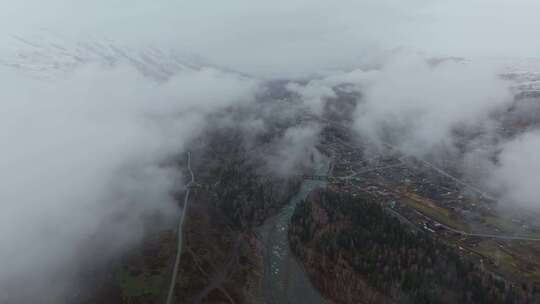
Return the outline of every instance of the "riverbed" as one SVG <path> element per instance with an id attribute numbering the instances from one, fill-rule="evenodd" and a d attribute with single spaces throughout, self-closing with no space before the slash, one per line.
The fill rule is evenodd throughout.
<path id="1" fill-rule="evenodd" d="M 278 215 L 270 219 L 260 228 L 259 232 L 265 244 L 263 286 L 263 292 L 266 303 L 274 304 L 291 303 L 308 303 L 312 304 L 327 303 L 317 290 L 314 288 L 302 266 L 291 252 L 289 246 L 287 234 L 288 228 L 291 218 L 298 203 L 302 201 L 314 188 L 325 186 L 327 182 L 319 181 L 304 180 L 299 191 L 281 211 Z M 316 174 L 326 174 L 328 170 L 328 163 L 324 163 L 317 168 Z"/>

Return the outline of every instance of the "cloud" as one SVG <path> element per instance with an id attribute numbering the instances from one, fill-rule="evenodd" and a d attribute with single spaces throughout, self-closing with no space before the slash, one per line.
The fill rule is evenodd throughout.
<path id="1" fill-rule="evenodd" d="M 280 176 L 288 176 L 301 173 L 303 169 L 310 168 L 313 162 L 321 157 L 314 146 L 319 142 L 320 126 L 310 124 L 291 127 L 286 130 L 282 137 L 278 138 L 276 142 L 271 145 L 272 150 L 268 152 L 268 156 L 266 156 L 267 166 L 270 171 Z"/>
<path id="2" fill-rule="evenodd" d="M 312 113 L 318 116 L 322 115 L 324 110 L 325 105 L 327 100 L 331 98 L 336 98 L 337 96 L 332 88 L 316 81 L 311 81 L 304 86 L 292 82 L 287 85 L 287 89 L 291 92 L 298 94 L 301 101 L 308 109 Z"/>
<path id="3" fill-rule="evenodd" d="M 451 60 L 435 65 L 428 63 L 427 58 L 417 54 L 407 52 L 398 54 L 377 72 L 372 72 L 362 85 L 363 89 L 363 100 L 357 107 L 355 128 L 359 133 L 376 142 L 384 142 L 396 145 L 407 153 L 421 156 L 430 152 L 439 147 L 452 147 L 454 138 L 452 134 L 457 128 L 465 126 L 480 127 L 487 122 L 491 113 L 503 105 L 508 105 L 512 101 L 507 84 L 497 76 L 496 70 L 489 66 L 478 65 L 473 62 L 458 62 Z"/>
<path id="4" fill-rule="evenodd" d="M 14 290 L 32 299 L 50 296 L 50 301 L 58 303 L 64 292 L 60 287 L 67 283 L 80 267 L 82 256 L 105 260 L 136 244 L 143 235 L 145 218 L 159 214 L 163 223 L 172 222 L 178 212 L 172 195 L 183 187 L 180 174 L 172 161 L 187 149 L 186 143 L 198 135 L 209 113 L 253 100 L 259 83 L 239 76 L 210 69 L 179 71 L 166 82 L 160 82 L 144 76 L 129 64 L 120 64 L 113 67 L 93 64 L 74 70 L 68 77 L 45 81 L 39 80 L 4 69 L 0 69 L 0 81 L 4 84 L 0 95 L 0 136 L 2 143 L 2 156 L 0 160 L 0 238 L 3 243 L 0 258 L 7 262 L 0 275 L 0 293 L 15 299 Z M 54 276 L 60 290 L 53 290 L 45 281 Z M 24 282 L 24 288 L 9 288 L 12 284 Z"/>
<path id="5" fill-rule="evenodd" d="M 540 161 L 537 156 L 538 151 L 540 151 L 540 133 L 537 131 L 526 133 L 508 142 L 504 143 L 501 147 L 502 150 L 498 157 L 498 161 L 492 171 L 488 183 L 491 188 L 499 194 L 506 203 L 515 206 L 515 205 L 529 209 L 538 209 L 540 205 L 538 185 L 538 175 L 540 171 Z"/>
<path id="6" fill-rule="evenodd" d="M 107 235 L 110 256 L 136 242 L 142 234 L 140 222 L 148 214 L 162 214 L 166 220 L 177 210 L 170 194 L 179 188 L 179 174 L 171 163 L 205 127 L 207 115 L 260 98 L 261 81 L 256 79 L 302 79 L 288 86 L 313 113 L 320 114 L 327 99 L 336 99 L 336 87 L 344 84 L 360 96 L 355 115 L 355 130 L 376 142 L 390 142 L 406 152 L 420 156 L 438 151 L 452 151 L 456 148 L 456 129 L 492 130 L 490 113 L 511 104 L 508 83 L 498 78 L 499 60 L 487 61 L 494 56 L 536 56 L 540 51 L 540 43 L 535 38 L 540 21 L 534 14 L 540 9 L 539 1 L 467 0 L 446 1 L 440 0 L 345 0 L 338 3 L 326 0 L 226 1 L 141 1 L 24 0 L 0 3 L 0 37 L 0 138 L 3 150 L 0 159 L 0 239 L 3 243 L 0 258 L 9 262 L 0 275 L 0 290 L 8 280 L 23 280 L 36 274 L 42 274 L 28 285 L 27 296 L 41 295 L 39 285 L 58 271 L 64 281 L 76 268 L 80 245 L 98 235 Z M 537 149 L 537 135 L 533 133 L 500 145 L 500 141 L 486 142 L 463 160 L 486 159 L 487 180 L 508 192 L 508 199 L 531 207 L 535 198 L 533 150 Z M 284 175 L 303 165 L 316 142 L 320 127 L 308 125 L 287 129 L 270 149 L 269 166 Z M 259 113 L 239 122 L 256 136 L 277 125 L 288 126 L 304 108 L 294 102 L 270 100 L 279 106 L 253 106 Z M 427 63 L 436 55 L 462 56 L 473 60 Z M 488 158 L 502 148 L 499 163 L 495 164 Z M 63 294 L 62 287 L 47 294 Z M 227 121 L 235 125 L 235 117 Z"/>
<path id="7" fill-rule="evenodd" d="M 170 48 L 190 54 L 196 54 L 215 64 L 259 76 L 278 77 L 299 77 L 322 73 L 327 70 L 350 69 L 363 64 L 370 64 L 382 53 L 401 47 L 421 50 L 431 54 L 461 56 L 536 56 L 540 50 L 540 45 L 534 37 L 540 22 L 534 14 L 540 7 L 538 1 L 528 0 L 505 1 L 472 0 L 442 1 L 414 0 L 410 1 L 386 0 L 340 1 L 339 5 L 329 0 L 280 0 L 264 3 L 259 1 L 233 0 L 221 3 L 210 1 L 132 1 L 127 5 L 120 1 L 51 0 L 46 2 L 35 0 L 25 0 L 12 3 L 0 4 L 4 16 L 0 22 L 0 45 L 9 45 L 13 43 L 10 35 L 33 35 L 37 29 L 58 37 L 76 41 L 107 38 L 119 44 L 137 47 L 152 45 L 164 49 Z"/>

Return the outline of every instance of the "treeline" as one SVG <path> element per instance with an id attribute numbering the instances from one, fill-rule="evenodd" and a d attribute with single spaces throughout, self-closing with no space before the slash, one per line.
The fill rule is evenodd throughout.
<path id="1" fill-rule="evenodd" d="M 220 210 L 229 218 L 236 228 L 243 229 L 250 228 L 262 224 L 265 219 L 269 216 L 279 211 L 298 190 L 302 180 L 298 178 L 282 178 L 268 177 L 257 174 L 258 170 L 251 164 L 246 163 L 241 165 L 230 165 L 223 168 L 220 181 L 215 188 L 217 203 Z"/>
<path id="2" fill-rule="evenodd" d="M 390 297 L 399 303 L 539 303 L 536 288 L 526 285 L 516 286 L 483 270 L 482 266 L 474 263 L 462 257 L 451 247 L 424 233 L 414 233 L 386 211 L 369 196 L 357 197 L 320 189 L 317 194 L 312 194 L 309 199 L 299 204 L 293 216 L 289 236 L 292 250 L 302 259 L 307 249 L 313 250 L 331 260 L 338 261 L 346 260 L 348 265 L 372 287 Z"/>
<path id="3" fill-rule="evenodd" d="M 205 137 L 205 141 L 197 143 L 201 146 L 192 153 L 195 165 L 196 181 L 207 186 L 214 195 L 214 205 L 229 221 L 232 227 L 236 229 L 247 229 L 261 224 L 269 216 L 279 211 L 298 190 L 302 181 L 298 176 L 281 176 L 271 173 L 268 168 L 264 153 L 254 149 L 246 143 L 246 136 L 237 128 L 210 129 Z M 265 137 L 257 140 L 261 147 L 265 147 L 271 139 Z"/>

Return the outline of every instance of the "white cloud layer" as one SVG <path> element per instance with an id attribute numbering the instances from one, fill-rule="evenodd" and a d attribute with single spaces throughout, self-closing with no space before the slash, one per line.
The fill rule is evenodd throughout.
<path id="1" fill-rule="evenodd" d="M 145 1 L 113 1 L 53 0 L 49 1 L 23 0 L 0 3 L 0 33 L 0 43 L 9 44 L 11 34 L 30 34 L 40 30 L 68 37 L 73 40 L 85 40 L 89 37 L 110 39 L 117 42 L 138 46 L 156 45 L 162 48 L 170 47 L 201 56 L 212 62 L 249 73 L 276 77 L 309 75 L 333 68 L 349 68 L 378 58 L 380 52 L 400 47 L 413 48 L 440 55 L 469 56 L 536 56 L 540 53 L 540 42 L 535 38 L 540 22 L 535 14 L 540 8 L 540 2 L 532 0 L 459 0 L 453 1 L 429 0 L 346 0 L 338 2 L 326 0 L 278 0 L 270 2 L 243 0 L 217 1 L 177 1 L 167 0 Z"/>
<path id="2" fill-rule="evenodd" d="M 252 100 L 257 88 L 257 82 L 210 69 L 180 71 L 166 82 L 157 82 L 146 77 L 129 65 L 110 67 L 92 65 L 75 71 L 68 78 L 49 81 L 38 80 L 1 69 L 0 80 L 4 85 L 0 93 L 0 138 L 2 142 L 2 156 L 0 160 L 0 237 L 1 243 L 0 258 L 6 262 L 0 275 L 0 293 L 8 298 L 10 291 L 21 292 L 24 288 L 9 289 L 12 280 L 25 279 L 26 296 L 56 296 L 46 281 L 48 276 L 65 271 L 74 274 L 80 262 L 77 258 L 88 244 L 96 245 L 95 238 L 107 238 L 107 247 L 97 250 L 104 259 L 108 255 L 112 256 L 138 241 L 143 233 L 143 217 L 159 214 L 165 222 L 173 220 L 178 213 L 171 194 L 182 187 L 179 172 L 168 163 L 186 149 L 185 143 L 195 137 L 202 128 L 205 115 L 231 105 Z M 62 286 L 70 277 L 66 273 L 56 280 L 56 286 Z M 28 275 L 36 281 L 26 281 Z"/>
<path id="3" fill-rule="evenodd" d="M 540 159 L 537 154 L 540 150 L 540 133 L 537 131 L 527 133 L 513 140 L 502 145 L 502 151 L 499 157 L 499 161 L 488 181 L 489 185 L 505 200 L 507 204 L 517 205 L 526 209 L 532 209 L 537 210 L 540 206 L 540 193 L 538 185 L 540 170 Z"/>
<path id="4" fill-rule="evenodd" d="M 409 53 L 402 53 L 394 57 L 379 71 L 371 74 L 369 79 L 362 85 L 364 96 L 363 101 L 357 108 L 356 130 L 375 141 L 385 141 L 399 147 L 409 154 L 421 156 L 439 147 L 451 147 L 453 139 L 452 133 L 457 127 L 481 125 L 488 122 L 489 114 L 499 107 L 510 103 L 512 99 L 506 83 L 498 78 L 497 71 L 488 66 L 484 66 L 473 63 L 446 61 L 434 66 L 429 64 L 424 57 Z"/>
<path id="5" fill-rule="evenodd" d="M 0 140 L 3 146 L 0 161 L 0 243 L 0 260 L 9 262 L 0 272 L 0 303 L 5 295 L 3 283 L 21 275 L 43 273 L 40 283 L 55 271 L 73 270 L 78 245 L 109 225 L 113 228 L 111 253 L 140 238 L 140 218 L 147 213 L 173 214 L 175 210 L 170 194 L 175 189 L 178 172 L 165 165 L 170 158 L 185 150 L 185 143 L 197 135 L 207 114 L 237 103 L 252 100 L 258 89 L 257 81 L 209 68 L 199 69 L 203 62 L 264 78 L 305 78 L 311 75 L 324 75 L 303 85 L 289 85 L 312 111 L 320 114 L 327 98 L 335 97 L 334 87 L 347 82 L 363 96 L 355 114 L 355 129 L 376 141 L 391 141 L 406 152 L 421 155 L 443 147 L 453 147 L 452 131 L 457 127 L 487 124 L 489 114 L 510 101 L 507 84 L 496 77 L 499 70 L 491 64 L 484 65 L 486 57 L 509 56 L 527 57 L 540 55 L 540 40 L 535 38 L 540 27 L 540 2 L 533 0 L 349 0 L 201 1 L 21 0 L 0 2 Z M 537 206 L 535 200 L 540 194 L 533 184 L 539 169 L 534 158 L 540 148 L 535 132 L 503 145 L 499 163 L 490 168 L 491 182 L 508 191 L 507 198 L 524 205 Z M 287 130 L 279 146 L 290 147 L 292 152 L 278 149 L 275 154 L 276 170 L 289 170 L 312 148 L 319 130 L 310 127 Z M 430 67 L 424 60 L 435 55 L 474 58 L 466 64 L 451 61 Z M 28 294 L 41 295 L 39 287 L 28 283 Z M 168 49 L 182 55 L 170 58 Z M 108 45 L 97 48 L 93 41 Z"/>

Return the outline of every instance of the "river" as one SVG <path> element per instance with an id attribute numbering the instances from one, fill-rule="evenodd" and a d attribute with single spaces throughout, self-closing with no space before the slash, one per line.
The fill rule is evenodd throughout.
<path id="1" fill-rule="evenodd" d="M 327 302 L 313 286 L 302 266 L 291 252 L 290 249 L 287 236 L 288 226 L 297 204 L 307 197 L 310 191 L 318 187 L 327 185 L 325 181 L 318 181 L 304 180 L 299 191 L 281 211 L 278 215 L 269 220 L 260 228 L 259 232 L 265 244 L 263 286 L 263 292 L 266 303 L 273 304 L 292 303 L 306 303 L 315 304 Z M 328 170 L 328 163 L 324 163 L 316 170 L 316 174 L 325 175 Z"/>

